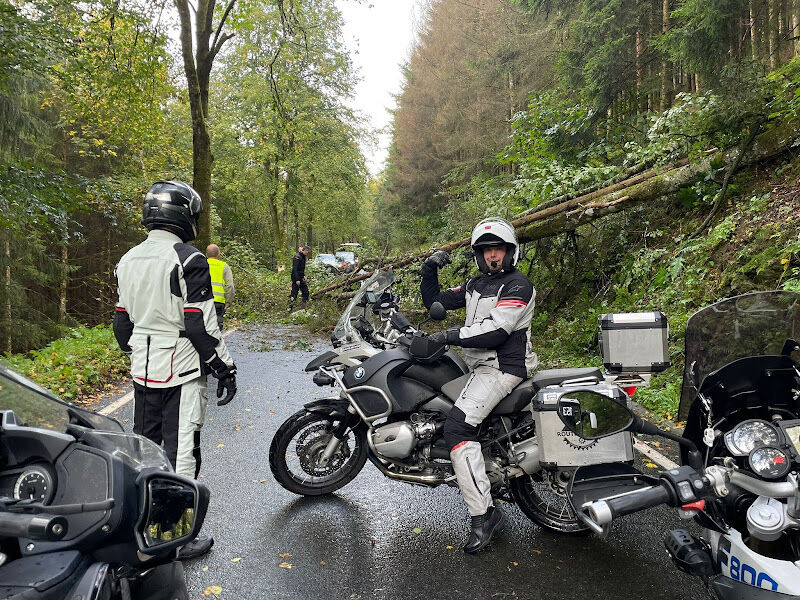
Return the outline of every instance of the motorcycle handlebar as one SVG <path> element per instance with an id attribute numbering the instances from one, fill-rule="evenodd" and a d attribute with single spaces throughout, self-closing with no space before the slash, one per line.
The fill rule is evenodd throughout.
<path id="1" fill-rule="evenodd" d="M 657 485 L 616 497 L 593 502 L 589 505 L 588 510 L 591 517 L 598 525 L 605 525 L 619 517 L 670 502 L 673 497 L 667 488 L 661 485 Z"/>
<path id="2" fill-rule="evenodd" d="M 67 521 L 65 517 L 60 515 L 36 514 L 35 515 L 3 512 L 0 515 L 0 537 L 15 537 L 46 541 L 59 541 L 67 534 Z"/>

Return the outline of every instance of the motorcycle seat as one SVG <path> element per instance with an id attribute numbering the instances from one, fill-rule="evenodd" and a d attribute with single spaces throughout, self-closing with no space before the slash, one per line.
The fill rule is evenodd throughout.
<path id="1" fill-rule="evenodd" d="M 588 367 L 586 368 L 550 369 L 537 371 L 533 377 L 529 381 L 533 381 L 538 390 L 553 385 L 557 385 L 569 380 L 582 379 L 588 379 L 603 380 L 603 374 L 600 368 L 594 367 Z"/>
<path id="2" fill-rule="evenodd" d="M 507 396 L 500 401 L 496 407 L 492 410 L 492 414 L 499 415 L 513 414 L 521 411 L 526 405 L 530 403 L 538 389 L 532 377 L 523 381 Z"/>

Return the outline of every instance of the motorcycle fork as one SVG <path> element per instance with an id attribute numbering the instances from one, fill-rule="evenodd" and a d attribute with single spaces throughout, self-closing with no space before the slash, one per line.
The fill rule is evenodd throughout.
<path id="1" fill-rule="evenodd" d="M 334 427 L 332 434 L 322 455 L 319 460 L 319 465 L 325 466 L 338 449 L 348 430 L 358 419 L 354 408 L 350 405 L 347 410 L 348 414 L 340 420 L 339 424 Z"/>

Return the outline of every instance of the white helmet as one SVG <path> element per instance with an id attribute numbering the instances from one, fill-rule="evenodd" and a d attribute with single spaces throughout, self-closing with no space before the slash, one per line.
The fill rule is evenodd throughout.
<path id="1" fill-rule="evenodd" d="M 502 265 L 503 271 L 511 271 L 516 266 L 519 256 L 519 245 L 514 226 L 508 221 L 498 217 L 490 217 L 479 222 L 473 230 L 471 238 L 471 246 L 475 254 L 475 261 L 481 272 L 489 274 L 490 270 L 483 257 L 483 248 L 492 246 L 505 245 L 507 252 Z"/>

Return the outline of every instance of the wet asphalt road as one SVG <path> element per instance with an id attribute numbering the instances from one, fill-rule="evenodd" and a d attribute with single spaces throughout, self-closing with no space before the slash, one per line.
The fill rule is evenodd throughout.
<path id="1" fill-rule="evenodd" d="M 322 342 L 308 343 L 291 330 L 262 327 L 234 331 L 227 340 L 238 367 L 239 394 L 228 406 L 218 408 L 212 399 L 202 436 L 203 454 L 202 478 L 213 493 L 203 532 L 214 536 L 216 544 L 210 555 L 185 563 L 191 598 L 211 597 L 209 586 L 222 587 L 219 598 L 307 600 L 314 599 L 542 599 L 585 600 L 589 598 L 686 600 L 705 597 L 698 580 L 676 571 L 662 545 L 667 529 L 693 526 L 678 519 L 673 509 L 656 509 L 618 521 L 607 541 L 588 536 L 570 537 L 548 532 L 527 519 L 515 505 L 503 505 L 510 520 L 506 530 L 495 538 L 491 550 L 471 557 L 460 550 L 468 525 L 465 507 L 456 489 L 443 486 L 432 490 L 385 479 L 369 462 L 355 480 L 328 497 L 301 498 L 281 488 L 273 478 L 268 465 L 268 446 L 277 427 L 304 403 L 329 393 L 330 388 L 318 388 L 302 369 L 309 360 L 328 347 Z M 132 411 L 130 404 L 112 414 L 130 428 Z"/>

